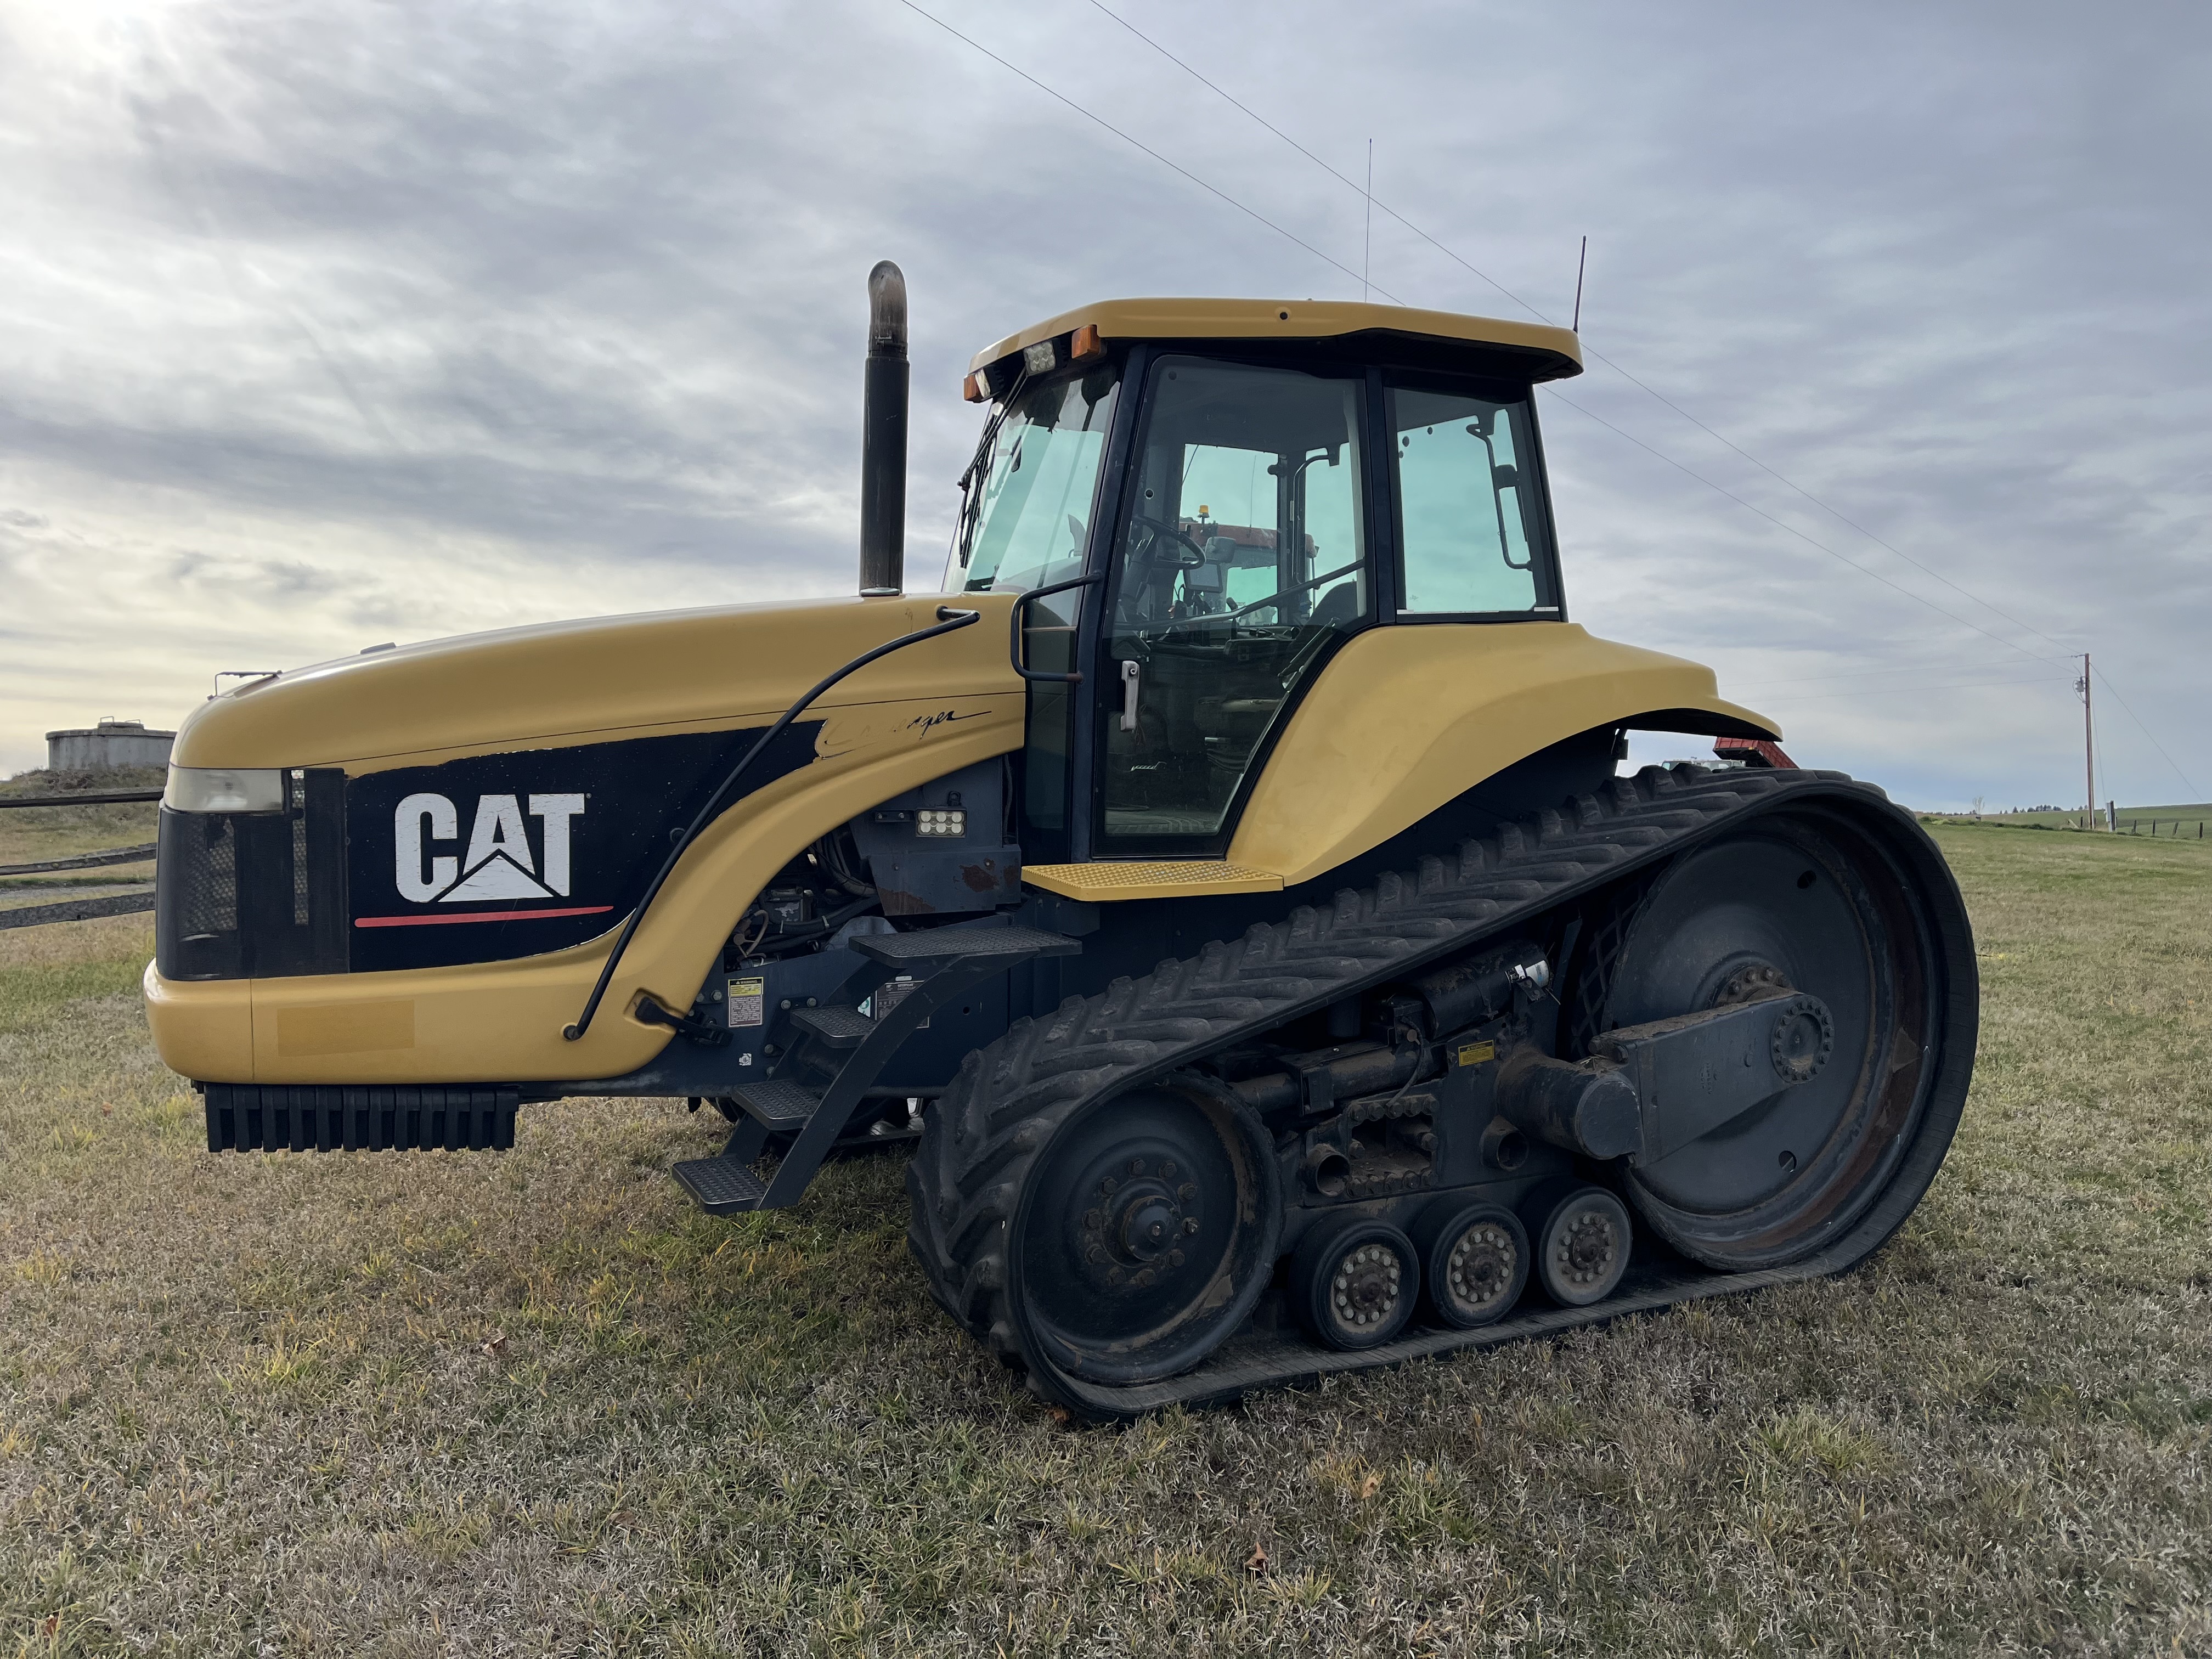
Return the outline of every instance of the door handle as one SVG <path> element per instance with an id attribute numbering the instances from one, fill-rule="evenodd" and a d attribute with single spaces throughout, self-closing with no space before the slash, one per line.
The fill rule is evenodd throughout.
<path id="1" fill-rule="evenodd" d="M 1132 732 L 1139 730 L 1139 708 L 1140 688 L 1140 664 L 1133 660 L 1123 660 L 1119 666 L 1123 694 L 1120 726 L 1121 731 Z"/>

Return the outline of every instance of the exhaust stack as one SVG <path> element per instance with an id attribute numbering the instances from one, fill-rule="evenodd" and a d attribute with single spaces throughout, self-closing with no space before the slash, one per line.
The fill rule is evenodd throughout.
<path id="1" fill-rule="evenodd" d="M 908 386 L 907 296 L 902 273 L 895 263 L 886 260 L 876 264 L 868 278 L 870 315 L 868 352 L 865 368 L 860 527 L 860 592 L 864 596 L 899 595 L 903 586 L 903 527 L 907 467 Z"/>

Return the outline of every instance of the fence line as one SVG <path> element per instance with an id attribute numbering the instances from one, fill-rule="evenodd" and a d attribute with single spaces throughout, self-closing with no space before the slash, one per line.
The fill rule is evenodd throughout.
<path id="1" fill-rule="evenodd" d="M 148 892 L 71 900 L 0 910 L 0 931 L 150 911 L 155 908 L 155 893 Z M 159 801 L 164 792 L 158 788 L 112 791 L 89 791 L 40 795 L 0 796 L 0 808 L 81 806 Z M 143 861 L 155 854 L 156 844 L 149 843 L 14 866 L 0 866 L 0 876 L 24 875 Z"/>

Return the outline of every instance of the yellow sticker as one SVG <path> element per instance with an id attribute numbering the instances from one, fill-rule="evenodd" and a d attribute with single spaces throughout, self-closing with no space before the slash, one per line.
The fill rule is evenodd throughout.
<path id="1" fill-rule="evenodd" d="M 1491 1040 L 1463 1045 L 1456 1052 L 1456 1064 L 1462 1067 L 1485 1063 L 1496 1058 L 1496 1043 Z"/>

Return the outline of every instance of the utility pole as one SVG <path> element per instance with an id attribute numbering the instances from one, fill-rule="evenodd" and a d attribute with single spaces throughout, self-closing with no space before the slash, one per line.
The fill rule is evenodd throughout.
<path id="1" fill-rule="evenodd" d="M 2085 830 L 2094 830 L 2095 827 L 2094 750 L 2094 729 L 2092 722 L 2090 654 L 2085 651 L 2082 657 L 2083 671 L 2076 688 L 2082 700 L 2084 710 L 2085 762 Z"/>

